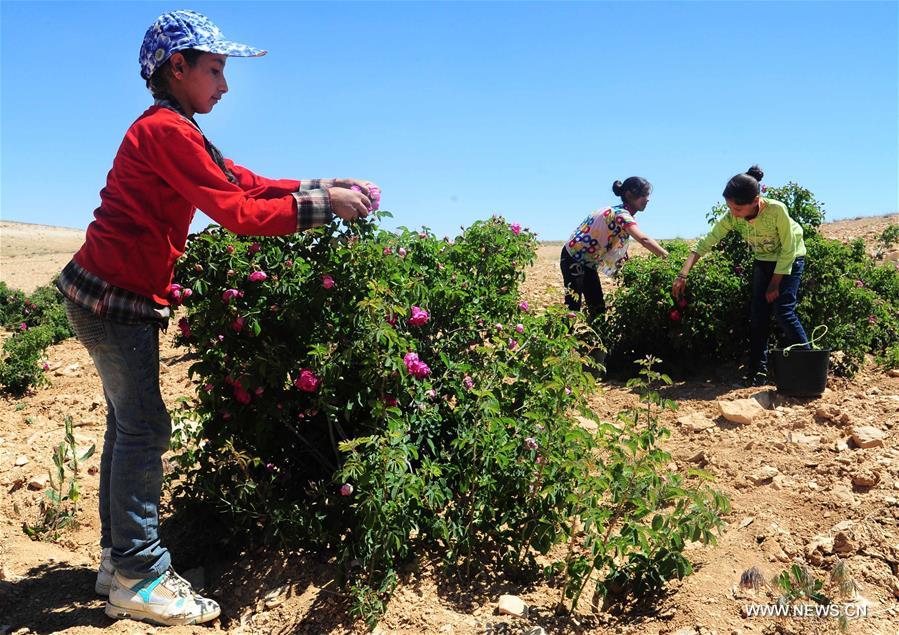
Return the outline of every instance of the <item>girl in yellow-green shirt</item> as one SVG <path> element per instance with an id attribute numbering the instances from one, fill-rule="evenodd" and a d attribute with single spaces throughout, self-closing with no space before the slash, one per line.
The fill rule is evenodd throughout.
<path id="1" fill-rule="evenodd" d="M 720 219 L 709 233 L 699 241 L 683 266 L 672 287 L 672 293 L 679 298 L 684 292 L 689 271 L 696 261 L 707 253 L 731 230 L 737 231 L 748 243 L 754 253 L 753 280 L 750 322 L 751 339 L 750 344 L 749 383 L 758 386 L 767 384 L 767 345 L 772 307 L 783 334 L 784 345 L 807 344 L 808 338 L 795 312 L 798 291 L 804 266 L 806 252 L 802 228 L 789 215 L 783 203 L 761 196 L 760 182 L 764 175 L 761 169 L 754 165 L 745 173 L 734 176 L 728 183 L 723 193 L 729 212 Z"/>

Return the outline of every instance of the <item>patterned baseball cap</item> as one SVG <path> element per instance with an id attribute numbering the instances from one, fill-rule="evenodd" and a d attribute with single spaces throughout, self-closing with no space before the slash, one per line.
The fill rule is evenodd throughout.
<path id="1" fill-rule="evenodd" d="M 265 55 L 266 51 L 235 42 L 226 40 L 219 28 L 206 17 L 196 12 L 188 10 L 178 10 L 160 15 L 146 32 L 140 51 L 139 59 L 141 76 L 146 80 L 176 52 L 187 49 L 194 49 L 211 53 L 237 57 L 255 57 Z"/>

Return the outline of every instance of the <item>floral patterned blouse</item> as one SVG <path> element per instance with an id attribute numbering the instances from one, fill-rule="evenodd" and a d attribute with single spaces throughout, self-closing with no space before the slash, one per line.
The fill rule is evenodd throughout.
<path id="1" fill-rule="evenodd" d="M 622 204 L 593 211 L 577 228 L 568 240 L 566 248 L 575 261 L 614 277 L 628 258 L 627 252 L 629 240 L 629 235 L 623 228 L 636 222 L 630 212 Z"/>

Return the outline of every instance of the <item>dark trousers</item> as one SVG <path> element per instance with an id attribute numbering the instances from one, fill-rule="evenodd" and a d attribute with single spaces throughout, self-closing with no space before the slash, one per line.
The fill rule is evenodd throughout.
<path id="1" fill-rule="evenodd" d="M 773 275 L 776 262 L 754 260 L 750 324 L 750 373 L 767 372 L 767 345 L 770 332 L 770 318 L 773 311 L 783 336 L 782 342 L 783 346 L 809 342 L 808 338 L 796 314 L 797 295 L 804 267 L 804 258 L 800 257 L 795 260 L 790 274 L 782 276 L 779 288 L 780 294 L 773 303 L 768 303 L 765 296 L 768 285 Z"/>
<path id="2" fill-rule="evenodd" d="M 569 253 L 567 249 L 563 246 L 560 259 L 560 263 L 565 289 L 565 303 L 570 311 L 579 311 L 585 299 L 589 316 L 593 318 L 605 312 L 605 305 L 603 293 L 597 270 L 577 262 Z"/>

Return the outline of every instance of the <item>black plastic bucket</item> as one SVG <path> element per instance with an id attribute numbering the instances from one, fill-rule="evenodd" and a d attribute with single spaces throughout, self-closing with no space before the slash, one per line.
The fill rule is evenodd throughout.
<path id="1" fill-rule="evenodd" d="M 789 396 L 804 397 L 814 397 L 822 395 L 826 386 L 829 367 L 829 350 L 819 349 L 800 349 L 794 348 L 785 352 L 779 348 L 769 352 L 769 366 L 775 382 L 778 393 Z"/>

